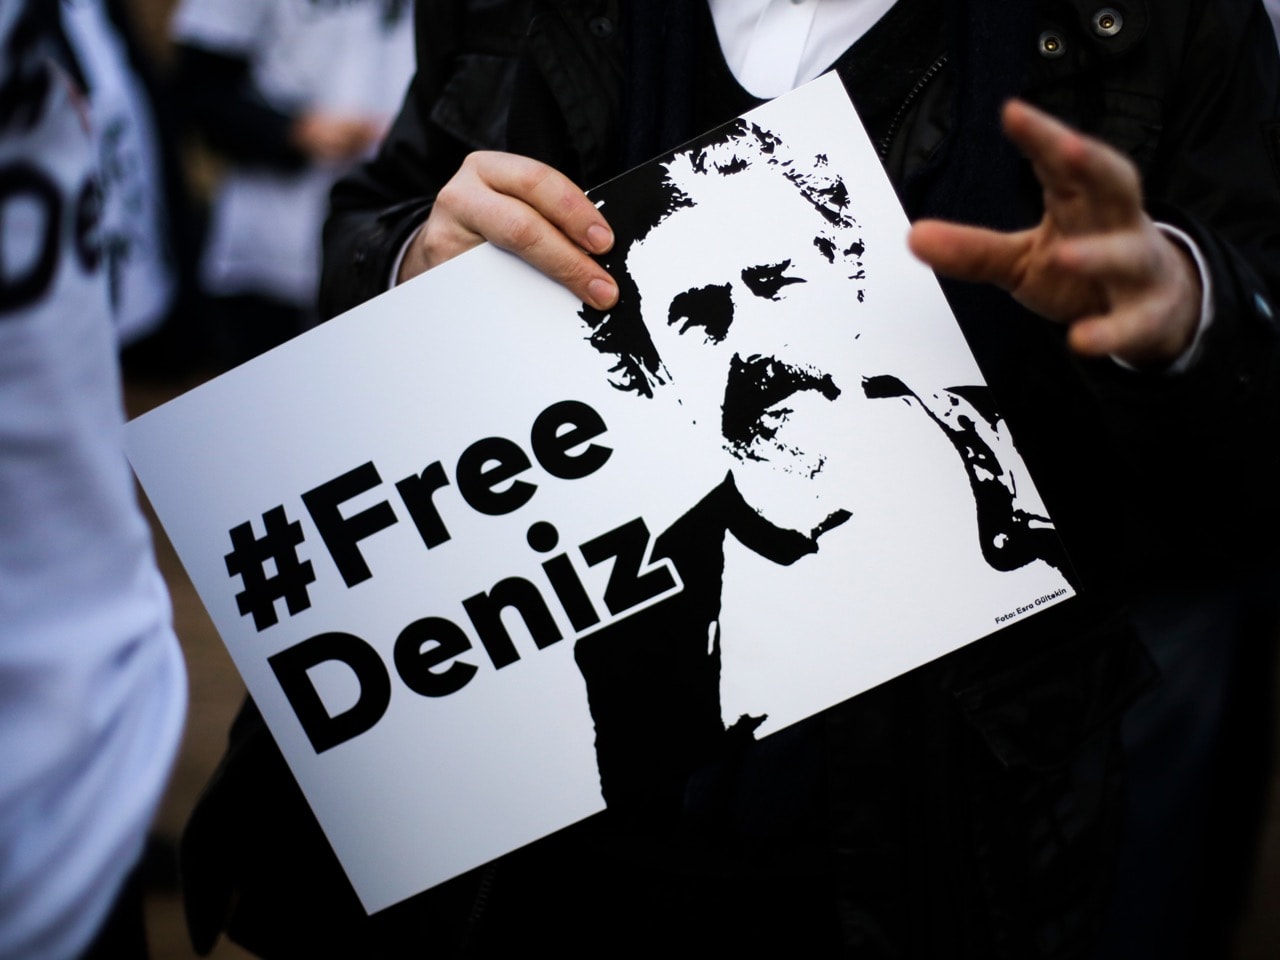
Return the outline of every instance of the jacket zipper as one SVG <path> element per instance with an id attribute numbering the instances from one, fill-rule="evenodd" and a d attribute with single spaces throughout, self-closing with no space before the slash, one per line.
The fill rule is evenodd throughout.
<path id="1" fill-rule="evenodd" d="M 490 863 L 482 870 L 470 910 L 459 939 L 458 957 L 472 957 L 477 949 L 474 943 L 476 933 L 485 914 L 496 877 L 497 863 Z"/>
<path id="2" fill-rule="evenodd" d="M 881 162 L 886 161 L 892 144 L 907 113 L 926 87 L 948 61 L 947 53 L 943 53 L 932 63 L 911 89 L 892 119 L 886 132 L 877 145 L 877 151 Z"/>

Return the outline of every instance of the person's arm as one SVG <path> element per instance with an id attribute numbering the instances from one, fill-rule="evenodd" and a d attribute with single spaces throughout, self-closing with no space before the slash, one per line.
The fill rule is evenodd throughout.
<path id="1" fill-rule="evenodd" d="M 382 124 L 367 116 L 338 114 L 269 102 L 252 83 L 249 56 L 182 42 L 176 46 L 175 85 L 179 98 L 189 109 L 190 120 L 205 134 L 210 146 L 237 162 L 264 165 L 283 170 L 296 170 L 311 162 L 338 162 L 358 157 L 374 144 L 382 132 Z"/>
<path id="2" fill-rule="evenodd" d="M 182 103 L 188 112 L 185 119 L 202 132 L 211 147 L 237 162 L 260 163 L 283 169 L 299 169 L 306 163 L 306 157 L 291 140 L 290 132 L 295 118 L 293 114 L 268 103 L 250 84 L 250 61 L 247 56 L 180 42 L 175 48 L 174 87 L 176 101 Z"/>
<path id="3" fill-rule="evenodd" d="M 1137 368 L 1163 368 L 1182 355 L 1194 338 L 1200 315 L 1201 290 L 1198 272 L 1191 256 L 1159 229 L 1144 209 L 1141 182 L 1132 162 L 1107 145 L 1084 136 L 1023 102 L 1007 103 L 1002 117 L 1006 133 L 1030 160 L 1043 189 L 1045 213 L 1040 223 L 1031 229 L 1009 233 L 939 221 L 917 221 L 910 234 L 911 250 L 936 271 L 962 280 L 996 284 L 1038 315 L 1068 325 L 1069 346 L 1083 356 L 1114 356 Z"/>
<path id="4" fill-rule="evenodd" d="M 1279 518 L 1274 488 L 1280 477 L 1280 318 L 1280 139 L 1280 65 L 1260 7 L 1243 0 L 1195 6 L 1185 34 L 1171 47 L 1180 58 L 1159 88 L 1164 107 L 1156 150 L 1144 166 L 1141 189 L 1111 149 L 1062 129 L 1047 135 L 1059 157 L 1032 157 L 1039 167 L 1068 168 L 1066 185 L 1051 182 L 1048 221 L 1025 233 L 999 238 L 935 223 L 918 224 L 911 244 L 939 269 L 998 282 L 1034 308 L 1071 325 L 1069 344 L 1092 354 L 1132 356 L 1150 369 L 1128 370 L 1102 356 L 1081 357 L 1075 366 L 1133 476 L 1131 512 L 1144 519 L 1150 557 L 1165 554 L 1217 570 L 1251 552 L 1274 549 Z M 1190 237 L 1209 269 L 1213 322 L 1186 368 L 1169 375 L 1162 366 L 1187 335 L 1186 316 L 1196 298 L 1177 262 L 1147 230 L 1151 219 L 1172 225 Z M 1052 210 L 1054 202 L 1074 216 L 1091 191 L 1070 181 L 1091 176 L 1071 167 L 1101 168 L 1100 197 L 1113 196 L 1090 212 L 1096 241 L 1077 229 L 1082 220 Z M 1071 274 L 1088 299 L 1054 302 L 1050 281 Z M 1014 126 L 1033 116 L 1022 107 L 1013 107 Z M 974 242 L 972 250 L 956 251 L 956 241 Z"/>
<path id="5" fill-rule="evenodd" d="M 526 157 L 495 151 L 476 151 L 465 155 L 457 171 L 433 193 L 429 175 L 414 186 L 423 196 L 391 205 L 374 214 L 358 208 L 343 210 L 357 184 L 349 180 L 339 184 L 332 197 L 333 208 L 325 229 L 327 258 L 344 264 L 345 271 L 329 270 L 322 285 L 322 312 L 331 316 L 383 291 L 392 280 L 400 284 L 486 241 L 517 254 L 597 309 L 609 308 L 617 299 L 617 284 L 590 255 L 608 252 L 614 240 L 607 222 L 578 186 L 550 166 Z M 405 122 L 403 114 L 392 131 L 392 137 Z"/>
<path id="6" fill-rule="evenodd" d="M 1161 92 L 1164 102 L 1157 150 L 1140 183 L 1131 163 L 1114 151 L 1018 104 L 1006 109 L 1006 129 L 1031 160 L 1045 188 L 1046 218 L 1036 229 L 1004 237 L 935 223 L 918 223 L 911 245 L 941 272 L 998 283 L 1035 311 L 1070 325 L 1069 343 L 1083 355 L 1114 354 L 1139 366 L 1161 366 L 1187 341 L 1191 260 L 1184 250 L 1152 233 L 1152 217 L 1179 229 L 1194 242 L 1210 271 L 1214 326 L 1204 352 L 1207 364 L 1246 365 L 1273 350 L 1274 326 L 1266 321 L 1280 287 L 1280 72 L 1261 7 L 1247 0 L 1226 0 L 1194 9 L 1185 35 L 1163 43 L 1176 44 L 1181 63 L 1159 66 L 1172 76 Z M 1212 355 L 1233 343 L 1243 348 L 1229 357 Z"/>
<path id="7" fill-rule="evenodd" d="M 321 287 L 321 314 L 331 317 L 385 291 L 392 282 L 407 279 L 486 240 L 512 250 L 567 285 L 585 301 L 610 304 L 615 284 L 586 252 L 606 250 L 612 241 L 605 220 L 572 180 L 543 163 L 495 150 L 505 141 L 508 97 L 517 84 L 515 55 L 528 26 L 514 18 L 496 18 L 479 34 L 463 29 L 464 4 L 425 4 L 417 19 L 415 39 L 418 69 L 401 110 L 376 157 L 344 178 L 334 187 L 324 234 L 325 267 Z M 605 290 L 592 293 L 592 282 L 604 282 Z"/>
<path id="8" fill-rule="evenodd" d="M 398 271 L 397 282 L 402 282 L 486 241 L 513 252 L 575 293 L 579 298 L 598 309 L 608 308 L 617 300 L 617 284 L 588 254 L 603 254 L 613 246 L 613 231 L 582 190 L 559 172 L 535 160 L 502 152 L 475 152 L 468 155 L 458 173 L 442 187 L 422 227 L 415 234 Z"/>

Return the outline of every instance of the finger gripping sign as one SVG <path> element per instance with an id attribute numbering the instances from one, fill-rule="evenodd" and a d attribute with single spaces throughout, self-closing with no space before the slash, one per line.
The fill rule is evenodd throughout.
<path id="1" fill-rule="evenodd" d="M 365 909 L 376 911 L 606 808 L 661 795 L 733 743 L 760 738 L 1071 595 L 1071 571 L 1049 519 L 932 276 L 905 252 L 906 221 L 838 81 L 825 77 L 592 192 L 618 239 L 604 261 L 623 293 L 615 309 L 595 312 L 506 252 L 481 246 L 132 422 L 126 434 L 130 460 Z"/>

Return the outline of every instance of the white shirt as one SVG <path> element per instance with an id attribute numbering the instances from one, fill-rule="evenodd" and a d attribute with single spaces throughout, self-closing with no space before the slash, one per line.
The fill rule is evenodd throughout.
<path id="1" fill-rule="evenodd" d="M 755 97 L 771 99 L 821 75 L 892 7 L 896 0 L 709 0 L 709 7 L 726 62 L 741 86 Z"/>

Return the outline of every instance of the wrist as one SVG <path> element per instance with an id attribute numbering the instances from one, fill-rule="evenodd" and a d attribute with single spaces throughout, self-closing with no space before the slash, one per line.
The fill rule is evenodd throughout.
<path id="1" fill-rule="evenodd" d="M 1149 336 L 1111 355 L 1119 364 L 1131 369 L 1176 374 L 1188 369 L 1198 351 L 1199 344 L 1212 319 L 1207 269 L 1195 244 L 1180 231 L 1161 223 L 1155 223 L 1159 263 L 1156 269 L 1164 291 L 1152 308 L 1155 315 Z"/>
<path id="2" fill-rule="evenodd" d="M 425 225 L 425 220 L 408 237 L 403 244 L 393 263 L 390 280 L 390 285 L 395 286 L 405 282 L 423 272 L 428 268 L 424 261 L 419 240 Z"/>

